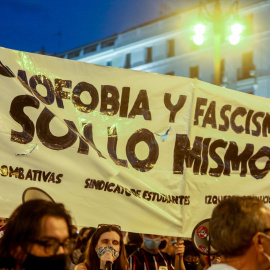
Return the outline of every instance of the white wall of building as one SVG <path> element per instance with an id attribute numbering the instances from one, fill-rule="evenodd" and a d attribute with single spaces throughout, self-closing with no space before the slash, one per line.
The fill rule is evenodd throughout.
<path id="1" fill-rule="evenodd" d="M 206 41 L 201 47 L 197 47 L 193 44 L 192 37 L 194 24 L 198 17 L 199 9 L 198 5 L 181 11 L 134 28 L 127 31 L 87 45 L 69 51 L 59 55 L 59 57 L 69 58 L 80 61 L 102 65 L 111 65 L 117 67 L 164 74 L 172 74 L 176 76 L 191 77 L 190 68 L 198 66 L 199 75 L 199 79 L 210 83 L 214 83 L 214 46 L 212 24 L 209 23 L 208 35 Z M 269 17 L 270 11 L 270 0 L 239 0 L 239 16 L 245 21 L 247 26 L 244 32 L 244 36 L 240 43 L 236 46 L 230 45 L 227 40 L 223 40 L 220 47 L 221 55 L 221 59 L 224 59 L 224 69 L 222 73 L 222 79 L 221 86 L 265 97 L 270 97 L 270 21 Z M 227 12 L 234 1 L 221 1 L 223 10 Z M 206 6 L 210 12 L 213 10 L 214 0 Z M 174 47 L 174 51 L 170 56 L 169 44 Z M 232 20 L 232 16 L 227 21 L 227 26 Z M 227 35 L 230 30 L 226 30 Z"/>

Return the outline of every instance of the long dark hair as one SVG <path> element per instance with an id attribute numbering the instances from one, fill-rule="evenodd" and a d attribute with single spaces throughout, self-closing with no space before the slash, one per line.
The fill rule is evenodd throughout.
<path id="1" fill-rule="evenodd" d="M 64 205 L 53 202 L 42 200 L 30 200 L 16 208 L 9 219 L 3 236 L 0 242 L 0 257 L 4 258 L 9 256 L 16 251 L 19 246 L 24 250 L 28 249 L 30 245 L 29 240 L 37 239 L 40 235 L 42 218 L 46 216 L 50 216 L 63 218 L 66 222 L 69 230 L 69 235 L 71 235 L 71 217 L 64 207 Z"/>
<path id="2" fill-rule="evenodd" d="M 81 229 L 78 235 L 77 240 L 75 245 L 74 250 L 77 249 L 81 249 L 81 247 L 85 244 L 84 241 L 83 236 L 85 232 L 85 231 L 89 230 L 89 232 L 88 232 L 86 237 L 84 238 L 87 238 L 89 234 L 90 233 L 96 230 L 95 229 L 94 227 L 84 227 L 82 228 Z M 90 239 L 91 235 L 91 233 L 89 237 L 88 239 Z"/>
<path id="3" fill-rule="evenodd" d="M 112 225 L 106 225 L 108 226 L 103 226 L 97 229 L 96 231 L 92 236 L 89 242 L 86 250 L 86 254 L 85 263 L 88 269 L 89 270 L 98 270 L 100 267 L 100 260 L 98 257 L 95 249 L 97 245 L 98 241 L 100 237 L 103 233 L 108 232 L 115 231 L 120 237 L 120 246 L 119 257 L 115 260 L 114 265 L 115 269 L 118 270 L 129 270 L 129 265 L 126 254 L 123 238 L 121 231 L 116 226 Z"/>

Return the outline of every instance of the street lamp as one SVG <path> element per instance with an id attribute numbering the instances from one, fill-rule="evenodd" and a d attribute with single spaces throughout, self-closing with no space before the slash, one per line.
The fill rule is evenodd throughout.
<path id="1" fill-rule="evenodd" d="M 221 8 L 220 1 L 216 0 L 213 12 L 214 13 L 210 14 L 206 7 L 205 3 L 201 2 L 200 3 L 199 19 L 200 21 L 194 28 L 195 35 L 193 36 L 193 40 L 196 45 L 200 45 L 205 41 L 204 35 L 206 30 L 206 26 L 204 26 L 203 21 L 208 21 L 213 24 L 214 38 L 214 82 L 216 85 L 220 85 L 221 78 L 220 69 L 220 53 L 221 41 L 225 28 L 225 22 L 232 16 L 234 16 L 234 23 L 231 27 L 232 33 L 229 38 L 229 42 L 233 45 L 239 44 L 240 39 L 240 35 L 243 30 L 243 26 L 239 23 L 238 18 L 239 20 L 238 13 L 238 1 L 233 2 L 228 12 L 223 15 Z"/>

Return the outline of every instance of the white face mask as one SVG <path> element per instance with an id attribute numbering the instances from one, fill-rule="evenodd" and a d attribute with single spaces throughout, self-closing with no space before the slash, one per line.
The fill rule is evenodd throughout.
<path id="1" fill-rule="evenodd" d="M 267 258 L 267 259 L 269 263 L 269 265 L 268 269 L 270 269 L 270 256 L 264 252 L 261 253 Z M 263 233 L 261 233 L 261 235 L 269 240 L 270 240 L 270 236 L 267 235 Z"/>

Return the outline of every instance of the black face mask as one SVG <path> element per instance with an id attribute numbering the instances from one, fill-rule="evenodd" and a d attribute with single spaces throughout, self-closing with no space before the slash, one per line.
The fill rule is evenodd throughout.
<path id="1" fill-rule="evenodd" d="M 198 264 L 198 262 L 188 262 L 184 261 L 184 263 L 186 270 L 197 270 Z"/>
<path id="2" fill-rule="evenodd" d="M 29 253 L 28 254 L 22 266 L 26 270 L 65 270 L 66 267 L 67 255 L 63 254 L 46 257 L 41 257 L 35 256 Z"/>

